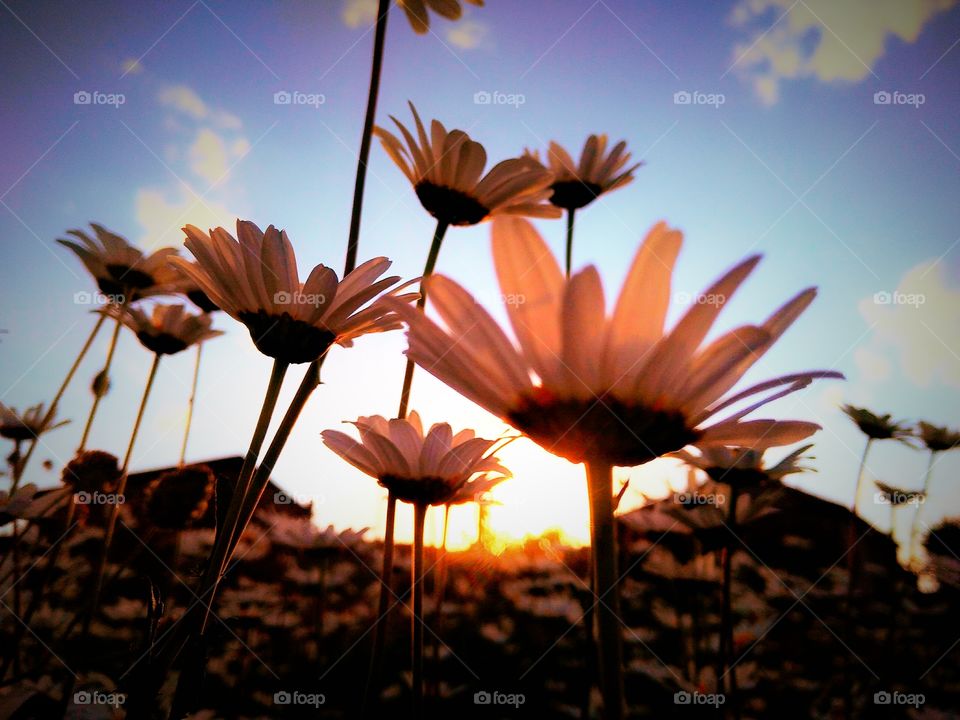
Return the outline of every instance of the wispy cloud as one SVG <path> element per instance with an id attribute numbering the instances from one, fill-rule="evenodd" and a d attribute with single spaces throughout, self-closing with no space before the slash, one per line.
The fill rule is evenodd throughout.
<path id="1" fill-rule="evenodd" d="M 923 28 L 933 16 L 954 6 L 958 0 L 843 0 L 739 0 L 732 11 L 731 22 L 748 32 L 748 38 L 734 48 L 732 69 L 751 81 L 758 96 L 764 104 L 773 104 L 779 100 L 781 81 L 811 77 L 823 82 L 858 82 L 875 73 L 876 64 L 886 53 L 888 39 L 895 38 L 907 43 L 915 43 Z"/>
<path id="2" fill-rule="evenodd" d="M 345 0 L 341 13 L 341 18 L 346 26 L 350 28 L 356 28 L 368 26 L 376 21 L 378 3 L 377 0 Z"/>
<path id="3" fill-rule="evenodd" d="M 960 389 L 960 325 L 956 321 L 956 308 L 960 306 L 960 287 L 949 286 L 943 263 L 926 262 L 916 266 L 905 274 L 895 290 L 882 291 L 861 301 L 859 307 L 862 315 L 871 325 L 876 323 L 872 336 L 864 347 L 866 354 L 857 358 L 862 368 L 884 375 L 884 368 L 876 363 L 876 356 L 892 356 L 898 360 L 903 373 L 909 382 L 921 387 L 941 384 Z"/>

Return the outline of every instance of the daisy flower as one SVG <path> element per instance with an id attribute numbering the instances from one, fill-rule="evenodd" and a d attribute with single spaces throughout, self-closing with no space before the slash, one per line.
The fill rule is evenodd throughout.
<path id="1" fill-rule="evenodd" d="M 508 214 L 553 218 L 560 216 L 560 209 L 544 202 L 551 194 L 552 174 L 530 158 L 516 158 L 501 161 L 483 176 L 487 160 L 484 148 L 459 129 L 448 131 L 438 120 L 433 120 L 429 137 L 414 105 L 409 103 L 416 125 L 417 139 L 395 118 L 391 116 L 403 139 L 380 127 L 374 130 L 386 151 L 412 184 L 423 207 L 440 222 L 446 225 L 463 226 L 477 224 L 492 216 Z"/>
<path id="2" fill-rule="evenodd" d="M 419 34 L 426 34 L 429 29 L 429 18 L 428 9 L 449 20 L 457 20 L 462 16 L 461 0 L 397 0 L 398 4 L 403 8 L 413 30 Z M 484 6 L 484 0 L 465 0 L 471 4 L 480 7 Z"/>
<path id="3" fill-rule="evenodd" d="M 220 331 L 211 329 L 211 316 L 205 313 L 194 315 L 186 312 L 184 306 L 179 304 L 156 304 L 150 314 L 133 307 L 110 306 L 99 311 L 111 317 L 119 317 L 120 321 L 134 332 L 141 344 L 147 349 L 159 355 L 170 355 L 178 353 L 193 345 L 224 334 Z"/>
<path id="4" fill-rule="evenodd" d="M 549 200 L 555 206 L 568 210 L 577 210 L 589 204 L 600 195 L 628 185 L 634 178 L 632 173 L 644 163 L 636 163 L 626 168 L 632 154 L 626 151 L 626 141 L 620 141 L 607 153 L 608 137 L 604 134 L 598 135 L 592 134 L 587 139 L 582 150 L 579 163 L 575 162 L 568 151 L 555 142 L 549 144 L 546 166 L 554 175 L 553 194 Z M 539 151 L 526 150 L 525 155 L 540 163 Z"/>
<path id="5" fill-rule="evenodd" d="M 209 235 L 190 225 L 184 228 L 187 238 L 185 245 L 197 258 L 197 265 L 180 258 L 172 260 L 177 268 L 192 281 L 223 311 L 246 326 L 256 347 L 265 355 L 289 363 L 311 362 L 322 356 L 334 343 L 349 347 L 355 338 L 364 334 L 395 329 L 400 327 L 398 317 L 377 298 L 401 279 L 397 275 L 377 280 L 392 264 L 387 258 L 377 257 L 362 264 L 340 281 L 332 269 L 317 264 L 304 282 L 300 282 L 293 248 L 285 232 L 269 226 L 264 233 L 253 222 L 237 220 L 238 241 L 223 228 L 212 229 Z M 410 301 L 418 296 L 414 293 L 397 296 L 400 301 Z"/>
<path id="6" fill-rule="evenodd" d="M 870 440 L 898 439 L 902 440 L 909 435 L 909 431 L 905 424 L 898 421 L 892 420 L 891 414 L 877 415 L 868 409 L 845 404 L 841 409 Z"/>
<path id="7" fill-rule="evenodd" d="M 731 395 L 729 391 L 790 326 L 815 297 L 815 289 L 804 290 L 759 325 L 744 325 L 705 345 L 704 340 L 725 303 L 696 303 L 669 332 L 664 330 L 673 265 L 680 248 L 682 235 L 661 222 L 650 232 L 635 257 L 612 315 L 607 315 L 599 272 L 591 265 L 567 281 L 542 238 L 527 221 L 506 218 L 493 223 L 493 252 L 502 295 L 525 300 L 506 304 L 518 348 L 490 316 L 459 284 L 439 274 L 428 280 L 430 298 L 447 328 L 397 303 L 391 304 L 409 325 L 409 357 L 446 384 L 514 426 L 549 451 L 572 461 L 627 466 L 638 465 L 687 446 L 735 445 L 759 450 L 800 441 L 820 428 L 812 422 L 762 419 L 746 421 L 742 418 L 768 402 L 805 387 L 815 378 L 842 378 L 832 370 L 795 373 L 768 380 Z M 734 267 L 707 290 L 708 296 L 729 298 L 760 261 L 756 255 Z M 751 397 L 787 386 L 717 422 L 716 415 Z"/>
<path id="8" fill-rule="evenodd" d="M 773 481 L 782 481 L 787 475 L 812 470 L 800 464 L 804 459 L 803 454 L 813 446 L 808 444 L 792 452 L 775 465 L 768 467 L 764 461 L 763 452 L 748 448 L 718 445 L 704 448 L 698 456 L 683 449 L 670 456 L 681 460 L 690 467 L 702 470 L 714 481 L 719 483 L 736 484 L 742 487 L 757 487 Z"/>
<path id="9" fill-rule="evenodd" d="M 419 415 L 414 411 L 405 419 L 388 420 L 380 416 L 361 417 L 354 423 L 360 434 L 360 443 L 341 431 L 327 430 L 322 433 L 324 444 L 342 458 L 376 480 L 400 500 L 416 504 L 429 505 L 446 504 L 473 477 L 482 473 L 505 477 L 510 474 L 490 452 L 496 441 L 477 438 L 473 430 L 466 429 L 454 434 L 448 423 L 435 423 L 425 434 Z"/>
<path id="10" fill-rule="evenodd" d="M 69 419 L 56 423 L 54 416 L 48 417 L 43 403 L 32 406 L 21 413 L 14 408 L 0 403 L 0 436 L 16 442 L 21 442 L 35 439 L 43 433 L 53 430 L 69 423 Z"/>
<path id="11" fill-rule="evenodd" d="M 923 421 L 920 421 L 917 426 L 917 436 L 932 453 L 948 451 L 960 446 L 960 432 L 944 427 L 939 427 Z"/>
<path id="12" fill-rule="evenodd" d="M 179 277 L 169 264 L 169 259 L 177 255 L 177 249 L 168 247 L 162 248 L 148 255 L 131 245 L 127 240 L 97 224 L 91 222 L 96 238 L 80 230 L 66 231 L 77 240 L 58 239 L 57 242 L 72 250 L 80 259 L 97 283 L 100 290 L 105 296 L 129 303 L 143 297 L 172 293 Z"/>

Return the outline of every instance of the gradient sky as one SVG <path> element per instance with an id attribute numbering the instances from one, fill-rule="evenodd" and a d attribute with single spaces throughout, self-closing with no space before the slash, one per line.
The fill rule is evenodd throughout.
<path id="1" fill-rule="evenodd" d="M 560 0 L 515 3 L 490 0 L 454 24 L 435 17 L 431 34 L 416 37 L 399 8 L 390 13 L 378 122 L 410 118 L 405 101 L 484 143 L 491 163 L 556 139 L 576 154 L 589 132 L 606 132 L 646 162 L 634 183 L 578 213 L 575 265 L 597 264 L 611 300 L 646 229 L 662 218 L 683 230 L 686 238 L 673 285 L 678 295 L 698 292 L 747 253 L 764 252 L 762 265 L 722 315 L 717 331 L 760 319 L 805 286 L 820 286 L 817 302 L 746 379 L 756 380 L 794 370 L 829 368 L 846 372 L 848 382 L 825 382 L 770 406 L 770 415 L 817 420 L 824 425 L 815 448 L 817 472 L 794 481 L 814 493 L 849 503 L 863 438 L 836 408 L 845 401 L 908 418 L 960 424 L 960 203 L 960 10 L 954 1 L 737 0 L 709 3 Z M 0 120 L 6 142 L 0 172 L 0 329 L 0 401 L 19 407 L 50 399 L 93 323 L 88 305 L 74 303 L 74 294 L 94 287 L 78 260 L 54 242 L 67 229 L 98 221 L 145 248 L 182 244 L 182 224 L 232 226 L 237 216 L 288 229 L 303 276 L 318 262 L 341 269 L 372 47 L 370 0 L 268 3 L 189 1 L 157 4 L 9 2 L 0 7 Z M 345 526 L 381 525 L 385 493 L 322 446 L 318 432 L 363 414 L 394 413 L 402 374 L 404 337 L 397 333 L 360 339 L 353 349 L 333 349 L 317 391 L 274 474 L 301 500 L 315 500 L 317 522 Z M 245 451 L 271 364 L 255 351 L 244 328 L 220 315 L 215 323 L 228 334 L 206 346 L 190 460 Z M 583 470 L 520 441 L 502 455 L 517 477 L 497 489 L 491 527 L 513 537 L 558 526 L 574 541 L 587 538 Z M 359 255 L 390 257 L 403 277 L 419 275 L 433 226 L 401 173 L 374 143 Z M 179 450 L 193 354 L 164 359 L 133 462 L 135 469 L 173 464 Z M 122 336 L 111 391 L 94 426 L 91 445 L 122 454 L 151 358 L 129 334 Z M 449 232 L 437 269 L 459 280 L 502 318 L 489 250 L 489 225 Z M 506 427 L 421 372 L 414 382 L 413 405 L 429 421 L 447 420 L 493 437 Z M 62 466 L 76 445 L 90 401 L 87 387 L 106 351 L 102 336 L 61 405 L 74 424 L 46 437 L 39 456 Z M 869 464 L 870 475 L 905 488 L 920 488 L 926 459 L 919 451 L 881 445 Z M 960 451 L 939 460 L 924 520 L 960 513 Z M 667 463 L 616 474 L 636 479 L 626 502 L 639 503 L 639 489 L 661 496 L 678 475 Z M 123 94 L 123 105 L 75 105 L 75 92 Z M 323 95 L 322 105 L 276 105 L 278 90 Z M 456 511 L 453 542 L 472 540 L 474 510 Z M 523 96 L 522 104 L 476 104 L 478 91 Z M 677 104 L 676 92 L 722 95 L 722 104 Z M 889 514 L 866 491 L 863 513 L 885 528 Z M 922 304 L 881 304 L 875 294 L 899 292 L 922 297 Z M 562 222 L 537 223 L 558 252 L 564 239 Z M 280 402 L 284 407 L 300 378 L 295 368 Z M 34 462 L 29 480 L 53 482 Z M 910 103 L 876 104 L 878 91 Z M 409 519 L 401 513 L 400 536 L 409 535 Z"/>

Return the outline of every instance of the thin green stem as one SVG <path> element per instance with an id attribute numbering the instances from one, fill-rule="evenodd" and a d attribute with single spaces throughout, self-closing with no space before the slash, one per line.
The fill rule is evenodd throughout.
<path id="1" fill-rule="evenodd" d="M 69 370 L 53 399 L 46 413 L 41 426 L 45 429 L 54 419 L 58 405 L 81 363 L 98 334 L 107 317 L 103 314 L 99 314 L 95 325 Z M 18 483 L 38 443 L 40 437 L 34 437 L 31 441 L 26 453 L 20 465 L 19 475 L 17 481 Z M 17 485 L 16 481 L 11 491 L 16 490 Z"/>
<path id="2" fill-rule="evenodd" d="M 603 702 L 603 720 L 620 720 L 624 715 L 624 695 L 622 673 L 622 647 L 619 591 L 617 585 L 619 579 L 617 567 L 617 545 L 612 493 L 612 466 L 602 463 L 588 462 L 586 468 L 592 514 L 591 521 L 591 534 L 597 601 L 595 608 L 599 662 L 600 689 Z"/>
<path id="3" fill-rule="evenodd" d="M 451 505 L 448 503 L 444 505 L 443 524 L 439 554 L 435 564 L 434 599 L 434 607 L 435 627 L 432 633 L 431 648 L 431 657 L 433 681 L 431 685 L 436 695 L 439 695 L 440 674 L 439 669 L 440 660 L 439 655 L 439 647 L 443 624 L 443 609 L 447 579 L 447 540 Z"/>
<path id="4" fill-rule="evenodd" d="M 420 296 L 417 303 L 417 309 L 423 312 L 427 299 L 427 291 L 425 282 L 433 273 L 439 254 L 445 234 L 449 224 L 441 220 L 437 224 L 422 276 L 420 287 Z M 403 419 L 407 414 L 414 370 L 414 364 L 411 359 L 407 359 L 404 376 L 399 407 L 397 417 Z"/>
<path id="5" fill-rule="evenodd" d="M 85 450 L 94 419 L 96 415 L 100 402 L 107 390 L 106 384 L 109 383 L 109 375 L 118 340 L 120 329 L 122 324 L 121 317 L 126 305 L 125 301 L 119 305 L 114 329 L 111 338 L 104 366 L 98 375 L 97 382 L 105 383 L 104 387 L 95 387 L 94 398 L 88 418 L 86 422 L 78 450 L 78 454 Z"/>
<path id="6" fill-rule="evenodd" d="M 572 255 L 575 214 L 575 209 L 569 209 L 567 212 L 566 237 L 566 246 L 565 259 L 566 277 L 569 278 L 571 274 L 572 262 Z"/>
<path id="7" fill-rule="evenodd" d="M 422 718 L 424 694 L 423 677 L 423 588 L 424 558 L 424 529 L 427 504 L 417 503 L 414 507 L 414 534 L 413 555 L 411 567 L 411 579 L 413 599 L 411 630 L 413 714 L 413 718 Z"/>
<path id="8" fill-rule="evenodd" d="M 181 448 L 179 463 L 180 468 L 184 465 L 189 437 L 192 425 L 201 359 L 203 342 L 197 344 L 196 351 L 196 355 L 190 396 L 188 402 L 187 414 L 184 435 Z"/>
<path id="9" fill-rule="evenodd" d="M 391 0 L 379 0 L 378 12 L 375 30 L 373 57 L 367 104 L 358 160 L 345 266 L 344 276 L 353 270 L 356 264 L 366 173 L 376 111 L 385 41 L 387 22 Z"/>
<path id="10" fill-rule="evenodd" d="M 380 581 L 381 585 L 378 605 L 377 618 L 374 627 L 373 649 L 369 666 L 366 689 L 361 710 L 361 717 L 366 717 L 367 701 L 372 698 L 372 705 L 374 709 L 378 704 L 381 674 L 389 612 L 389 597 L 391 593 L 394 558 L 394 533 L 397 498 L 390 492 L 387 504 L 383 553 Z"/>
<path id="11" fill-rule="evenodd" d="M 84 620 L 82 638 L 88 637 L 90 624 L 98 609 L 103 586 L 104 576 L 120 510 L 120 506 L 124 500 L 124 496 L 128 475 L 129 465 L 150 394 L 154 383 L 161 356 L 155 353 L 151 366 L 136 418 L 121 469 L 121 475 L 111 504 L 100 557 L 95 576 L 95 581 L 90 610 Z"/>
<path id="12" fill-rule="evenodd" d="M 922 507 L 922 501 L 917 503 L 917 507 L 912 519 L 909 537 L 908 560 L 912 560 L 914 553 L 918 530 L 919 520 Z M 929 489 L 934 464 L 936 455 L 936 451 L 931 450 L 929 456 L 924 476 L 923 491 L 923 498 L 925 499 Z"/>
<path id="13" fill-rule="evenodd" d="M 865 476 L 867 457 L 874 440 L 873 438 L 868 438 L 858 467 L 853 503 L 851 508 L 852 512 L 856 515 L 858 511 L 858 505 L 864 474 Z"/>
<path id="14" fill-rule="evenodd" d="M 204 591 L 211 589 L 203 619 L 201 633 L 206 626 L 216 589 L 235 537 L 240 535 L 237 531 L 246 497 L 249 492 L 256 464 L 272 418 L 285 375 L 290 365 L 286 362 L 275 359 L 257 423 L 241 468 L 222 527 L 217 528 L 216 539 L 201 586 Z"/>

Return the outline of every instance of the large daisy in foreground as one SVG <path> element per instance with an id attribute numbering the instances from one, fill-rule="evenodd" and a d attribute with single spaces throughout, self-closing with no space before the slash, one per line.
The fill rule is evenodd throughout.
<path id="1" fill-rule="evenodd" d="M 380 302 L 380 295 L 400 282 L 398 275 L 377 280 L 392 264 L 387 258 L 377 257 L 362 264 L 339 281 L 335 271 L 322 265 L 315 266 L 304 283 L 300 281 L 294 251 L 286 233 L 270 225 L 264 233 L 253 222 L 237 220 L 238 241 L 223 228 L 212 229 L 209 235 L 190 225 L 183 228 L 187 236 L 185 244 L 198 260 L 196 264 L 179 257 L 172 261 L 216 306 L 246 326 L 256 347 L 265 355 L 290 364 L 315 361 L 334 344 L 349 346 L 359 335 L 396 329 L 400 326 L 396 314 Z M 403 303 L 417 298 L 417 293 L 396 296 Z"/>
<path id="2" fill-rule="evenodd" d="M 433 119 L 429 137 L 414 105 L 409 103 L 416 125 L 417 139 L 395 118 L 391 116 L 403 139 L 380 127 L 374 129 L 384 148 L 413 186 L 422 206 L 440 222 L 446 225 L 462 226 L 477 224 L 492 216 L 508 214 L 553 218 L 560 217 L 560 209 L 545 202 L 550 197 L 553 174 L 531 158 L 515 158 L 501 161 L 483 176 L 487 159 L 484 147 L 459 130 L 447 131 L 442 123 Z"/>
<path id="3" fill-rule="evenodd" d="M 439 274 L 428 281 L 430 297 L 446 327 L 397 303 L 392 305 L 410 327 L 408 356 L 430 373 L 492 413 L 503 418 L 546 449 L 573 462 L 595 462 L 624 466 L 638 465 L 687 446 L 733 445 L 761 450 L 802 440 L 820 428 L 806 421 L 744 420 L 745 416 L 770 401 L 807 386 L 814 378 L 843 376 L 833 371 L 812 371 L 780 376 L 728 396 L 737 381 L 779 338 L 813 300 L 815 289 L 803 290 L 760 325 L 744 325 L 705 345 L 705 338 L 723 306 L 759 262 L 757 255 L 731 269 L 698 298 L 723 298 L 723 302 L 697 302 L 669 332 L 663 329 L 669 303 L 672 269 L 681 245 L 682 234 L 661 223 L 652 229 L 636 255 L 612 315 L 607 314 L 599 272 L 591 265 L 566 282 L 557 262 L 536 230 L 527 221 L 503 218 L 493 222 L 493 249 L 496 269 L 517 344 L 513 343 L 485 310 L 457 283 Z M 762 393 L 765 397 L 717 422 L 718 414 Z"/>

